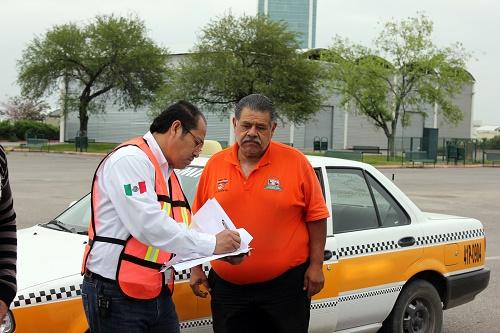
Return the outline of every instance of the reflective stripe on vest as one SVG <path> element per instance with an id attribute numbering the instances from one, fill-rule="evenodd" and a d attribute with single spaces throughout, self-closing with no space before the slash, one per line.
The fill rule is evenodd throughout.
<path id="1" fill-rule="evenodd" d="M 91 220 L 89 227 L 89 243 L 86 247 L 82 267 L 82 274 L 85 270 L 86 261 L 95 241 L 101 241 L 119 244 L 123 242 L 124 246 L 119 258 L 116 277 L 119 287 L 124 294 L 131 298 L 144 300 L 156 298 L 164 289 L 166 285 L 169 289 L 173 294 L 174 272 L 170 269 L 164 274 L 159 271 L 163 264 L 172 258 L 172 254 L 155 247 L 146 245 L 131 236 L 126 240 L 116 240 L 97 236 L 95 232 L 98 221 L 94 210 L 97 202 L 98 192 L 96 187 L 97 173 L 101 164 L 100 163 L 94 175 L 91 203 L 92 207 Z M 126 142 L 117 147 L 113 152 L 128 145 L 134 145 L 141 149 L 148 157 L 155 169 L 155 191 L 158 197 L 160 208 L 167 215 L 179 223 L 183 223 L 189 226 L 191 219 L 191 213 L 189 205 L 174 171 L 168 179 L 168 188 L 159 164 L 146 142 L 143 138 L 139 137 Z M 107 159 L 108 155 L 103 159 L 102 163 Z M 168 280 L 165 284 L 165 275 Z"/>

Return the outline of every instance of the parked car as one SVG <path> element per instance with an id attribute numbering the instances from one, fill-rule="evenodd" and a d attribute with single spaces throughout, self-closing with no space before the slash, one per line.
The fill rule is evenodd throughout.
<path id="1" fill-rule="evenodd" d="M 327 204 L 331 209 L 332 217 L 328 219 L 328 234 L 325 250 L 324 272 L 326 281 L 324 289 L 314 297 L 311 306 L 310 332 L 375 332 L 381 329 L 386 332 L 440 332 L 443 310 L 472 301 L 476 295 L 487 287 L 489 280 L 489 271 L 485 266 L 485 250 L 486 242 L 482 224 L 477 219 L 422 212 L 411 200 L 388 179 L 372 166 L 363 163 L 326 157 L 308 156 L 321 184 Z M 90 215 L 90 198 L 88 194 L 50 222 L 19 231 L 18 266 L 19 289 L 2 332 L 61 332 L 80 333 L 88 331 L 80 295 L 82 279 L 80 272 L 83 249 L 88 239 L 86 233 Z M 176 272 L 174 299 L 180 319 L 182 332 L 211 332 L 210 300 L 195 298 L 189 286 L 189 271 Z M 199 177 L 208 158 L 200 156 L 185 170 L 177 170 L 189 200 L 193 198 Z"/>

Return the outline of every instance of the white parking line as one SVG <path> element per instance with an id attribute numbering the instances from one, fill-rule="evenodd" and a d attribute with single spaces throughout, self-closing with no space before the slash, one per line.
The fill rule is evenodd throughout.
<path id="1" fill-rule="evenodd" d="M 493 256 L 491 257 L 486 257 L 486 260 L 500 260 L 500 256 Z"/>

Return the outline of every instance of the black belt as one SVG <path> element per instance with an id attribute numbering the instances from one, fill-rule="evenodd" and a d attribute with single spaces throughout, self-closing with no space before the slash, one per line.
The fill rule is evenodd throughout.
<path id="1" fill-rule="evenodd" d="M 85 270 L 84 276 L 92 280 L 98 280 L 110 283 L 116 283 L 116 281 L 115 280 L 104 277 L 96 273 L 94 273 L 87 269 L 88 270 Z"/>

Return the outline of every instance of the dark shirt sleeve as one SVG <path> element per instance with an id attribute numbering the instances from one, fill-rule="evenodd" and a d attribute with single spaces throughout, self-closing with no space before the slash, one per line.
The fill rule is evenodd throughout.
<path id="1" fill-rule="evenodd" d="M 13 207 L 13 200 L 9 182 L 6 154 L 2 146 L 0 146 L 0 168 L 1 186 L 0 209 L 0 300 L 4 301 L 9 306 L 15 296 L 17 288 L 16 279 L 17 242 L 16 233 L 16 216 Z"/>

